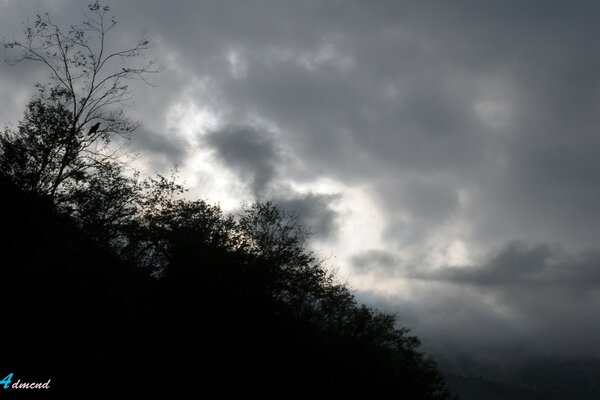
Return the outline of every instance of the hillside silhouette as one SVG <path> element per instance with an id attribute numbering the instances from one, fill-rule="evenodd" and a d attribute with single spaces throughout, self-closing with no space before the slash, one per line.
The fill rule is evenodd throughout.
<path id="1" fill-rule="evenodd" d="M 448 398 L 442 379 L 434 365 L 416 350 L 418 341 L 396 326 L 392 317 L 357 305 L 347 288 L 334 284 L 319 267 L 303 272 L 289 272 L 272 255 L 236 248 L 236 243 L 223 243 L 217 235 L 229 233 L 219 224 L 230 221 L 209 206 L 204 211 L 216 226 L 192 224 L 171 232 L 168 266 L 158 279 L 103 246 L 70 217 L 56 212 L 50 199 L 18 189 L 6 176 L 0 179 L 0 212 L 2 235 L 2 302 L 7 306 L 3 315 L 3 330 L 10 345 L 3 350 L 3 367 L 30 377 L 53 377 L 53 391 L 106 390 L 101 381 L 139 393 L 170 394 L 187 391 L 191 381 L 200 393 L 211 388 L 224 393 L 241 391 L 261 394 L 284 395 L 289 392 L 323 394 L 338 396 L 362 394 L 380 398 L 403 396 L 414 399 Z M 294 296 L 313 297 L 302 304 Z M 273 205 L 262 205 L 269 211 L 279 213 Z"/>
<path id="2" fill-rule="evenodd" d="M 254 394 L 265 396 L 314 395 L 335 397 L 362 396 L 372 398 L 446 399 L 451 397 L 434 362 L 418 350 L 419 340 L 398 324 L 393 316 L 357 304 L 353 294 L 307 246 L 308 230 L 271 202 L 250 204 L 234 216 L 205 201 L 187 199 L 176 177 L 143 177 L 119 152 L 114 139 L 128 137 L 139 124 L 126 116 L 130 94 L 127 82 L 154 72 L 153 63 L 142 56 L 150 43 L 144 36 L 131 48 L 108 54 L 104 42 L 117 21 L 108 15 L 110 8 L 95 2 L 89 6 L 84 21 L 63 31 L 46 15 L 40 15 L 25 29 L 25 40 L 3 43 L 7 49 L 21 51 L 15 60 L 40 62 L 51 70 L 49 83 L 39 84 L 17 127 L 0 133 L 0 231 L 2 326 L 4 342 L 1 367 L 26 381 L 52 381 L 51 391 L 11 393 L 26 396 L 71 394 L 83 397 L 122 394 L 167 398 L 189 393 Z"/>

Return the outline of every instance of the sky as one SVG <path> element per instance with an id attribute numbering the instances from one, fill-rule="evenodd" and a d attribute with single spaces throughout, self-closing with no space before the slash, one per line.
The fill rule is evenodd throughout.
<path id="1" fill-rule="evenodd" d="M 449 360 L 469 358 L 480 365 L 517 362 L 525 357 L 587 358 L 600 356 L 600 156 L 600 52 L 598 47 L 600 3 L 589 1 L 343 1 L 339 0 L 265 1 L 127 0 L 112 3 L 119 27 L 108 41 L 117 48 L 134 42 L 145 29 L 153 45 L 151 52 L 164 69 L 152 79 L 154 86 L 135 83 L 135 104 L 129 114 L 144 122 L 129 145 L 138 154 L 137 165 L 146 173 L 165 172 L 176 165 L 192 196 L 207 199 L 232 212 L 255 200 L 274 200 L 313 230 L 312 245 L 354 290 L 359 300 L 396 314 L 399 320 L 422 339 L 425 351 Z M 0 37 L 19 37 L 23 21 L 47 10 L 58 24 L 67 25 L 80 21 L 87 2 L 75 0 L 0 0 Z M 0 122 L 16 124 L 33 92 L 33 82 L 46 80 L 47 72 L 33 64 L 1 65 L 0 70 Z"/>

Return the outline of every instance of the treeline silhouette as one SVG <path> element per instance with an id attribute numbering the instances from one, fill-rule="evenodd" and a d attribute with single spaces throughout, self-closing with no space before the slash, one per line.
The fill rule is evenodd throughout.
<path id="1" fill-rule="evenodd" d="M 417 350 L 418 340 L 397 325 L 393 317 L 357 304 L 350 290 L 339 282 L 306 246 L 307 231 L 272 203 L 258 203 L 244 209 L 236 218 L 205 202 L 186 200 L 176 194 L 183 189 L 165 177 L 143 181 L 122 171 L 123 166 L 108 159 L 93 165 L 52 198 L 52 186 L 41 182 L 56 173 L 43 158 L 62 141 L 44 139 L 47 134 L 62 136 L 55 105 L 38 97 L 32 101 L 18 130 L 5 132 L 0 138 L 0 215 L 2 235 L 2 326 L 3 336 L 2 367 L 24 376 L 54 378 L 53 390 L 100 390 L 122 385 L 142 391 L 167 394 L 185 389 L 201 393 L 213 387 L 223 394 L 241 389 L 266 394 L 310 393 L 420 399 L 449 398 L 442 378 L 435 365 Z"/>
<path id="2" fill-rule="evenodd" d="M 110 8 L 92 2 L 85 21 L 64 33 L 46 16 L 39 16 L 25 31 L 26 41 L 4 43 L 6 48 L 23 50 L 20 60 L 35 60 L 50 68 L 52 81 L 38 86 L 18 126 L 0 133 L 0 283 L 2 345 L 0 368 L 25 381 L 52 381 L 50 393 L 71 393 L 85 398 L 103 393 L 118 397 L 128 391 L 137 396 L 173 398 L 186 393 L 225 396 L 229 394 L 363 396 L 370 398 L 446 399 L 451 397 L 434 362 L 418 350 L 419 341 L 389 315 L 358 304 L 353 295 L 307 247 L 308 232 L 294 218 L 269 202 L 247 206 L 236 215 L 226 215 L 220 208 L 203 201 L 186 199 L 175 177 L 143 178 L 118 151 L 113 138 L 131 133 L 137 126 L 126 118 L 127 80 L 151 71 L 151 63 L 137 68 L 116 63 L 115 69 L 101 75 L 112 62 L 139 56 L 149 45 L 143 37 L 132 49 L 109 54 L 102 51 L 104 39 L 117 22 L 104 18 Z M 96 34 L 102 46 L 90 46 L 90 34 Z M 26 390 L 24 395 L 33 397 L 39 394 Z"/>

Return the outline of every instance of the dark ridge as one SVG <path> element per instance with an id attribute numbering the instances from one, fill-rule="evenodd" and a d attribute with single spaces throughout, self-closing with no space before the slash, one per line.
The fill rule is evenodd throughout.
<path id="1" fill-rule="evenodd" d="M 159 279 L 152 278 L 148 272 L 118 257 L 109 247 L 101 246 L 70 217 L 55 211 L 52 202 L 43 196 L 24 192 L 3 177 L 0 181 L 0 225 L 4 239 L 2 243 L 2 289 L 0 297 L 5 306 L 2 317 L 3 335 L 6 341 L 2 356 L 3 366 L 22 379 L 31 381 L 52 379 L 51 393 L 116 393 L 150 394 L 164 398 L 183 393 L 209 394 L 213 390 L 223 395 L 239 393 L 286 396 L 290 394 L 345 396 L 363 395 L 375 398 L 402 397 L 414 399 L 445 398 L 443 382 L 436 368 L 415 350 L 415 338 L 399 335 L 407 342 L 394 350 L 383 342 L 398 332 L 388 318 L 356 305 L 343 289 L 338 298 L 330 294 L 332 301 L 351 301 L 342 315 L 338 310 L 334 317 L 347 319 L 345 324 L 327 325 L 328 311 L 315 308 L 310 318 L 273 296 L 277 267 L 268 257 L 239 251 L 195 237 L 199 232 L 177 232 L 170 239 L 172 243 L 170 266 Z"/>

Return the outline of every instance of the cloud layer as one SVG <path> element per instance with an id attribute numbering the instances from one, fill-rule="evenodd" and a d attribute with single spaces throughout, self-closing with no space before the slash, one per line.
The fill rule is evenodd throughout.
<path id="1" fill-rule="evenodd" d="M 379 251 L 369 251 L 354 257 L 352 263 L 354 272 L 365 279 L 394 281 L 404 290 L 385 294 L 360 294 L 370 301 L 395 312 L 413 326 L 435 353 L 457 360 L 465 352 L 474 360 L 492 365 L 499 363 L 515 364 L 536 357 L 578 357 L 583 358 L 600 357 L 600 324 L 594 316 L 600 311 L 600 252 L 596 249 L 573 253 L 549 245 L 512 242 L 492 252 L 477 265 L 443 266 L 426 270 L 418 266 L 404 264 L 390 254 Z"/>

